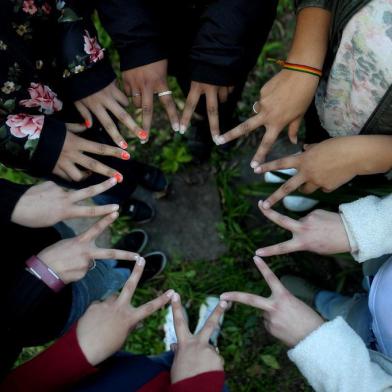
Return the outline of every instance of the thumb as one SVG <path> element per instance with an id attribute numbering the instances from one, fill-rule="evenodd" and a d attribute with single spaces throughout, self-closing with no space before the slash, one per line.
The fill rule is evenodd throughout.
<path id="1" fill-rule="evenodd" d="M 302 119 L 302 117 L 300 117 L 292 121 L 288 126 L 288 135 L 290 140 L 292 144 L 297 144 L 298 142 L 298 136 L 297 136 Z"/>

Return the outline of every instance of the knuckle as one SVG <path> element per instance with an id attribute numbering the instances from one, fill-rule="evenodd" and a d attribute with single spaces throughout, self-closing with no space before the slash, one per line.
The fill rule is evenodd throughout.
<path id="1" fill-rule="evenodd" d="M 90 206 L 88 211 L 88 215 L 91 217 L 95 217 L 97 213 L 97 210 L 95 206 Z"/>
<path id="2" fill-rule="evenodd" d="M 208 115 L 213 116 L 219 115 L 218 114 L 218 108 L 215 106 L 210 106 L 207 108 L 208 114 Z"/>
<path id="3" fill-rule="evenodd" d="M 143 105 L 142 108 L 143 113 L 147 115 L 151 114 L 152 112 L 152 107 L 149 105 Z"/>

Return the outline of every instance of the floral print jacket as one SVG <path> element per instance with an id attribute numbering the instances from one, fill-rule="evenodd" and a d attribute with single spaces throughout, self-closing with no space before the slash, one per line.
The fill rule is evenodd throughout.
<path id="1" fill-rule="evenodd" d="M 45 175 L 51 173 L 57 161 L 65 139 L 66 129 L 60 113 L 63 107 L 63 101 L 72 102 L 92 94 L 103 88 L 114 80 L 114 74 L 96 37 L 96 33 L 91 19 L 92 9 L 86 5 L 90 2 L 53 0 L 3 0 L 0 18 L 0 161 L 7 165 L 18 168 L 27 169 L 35 175 Z"/>

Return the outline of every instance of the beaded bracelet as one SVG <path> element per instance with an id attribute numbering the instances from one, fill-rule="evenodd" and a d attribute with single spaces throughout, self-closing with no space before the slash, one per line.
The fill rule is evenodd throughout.
<path id="1" fill-rule="evenodd" d="M 321 78 L 322 74 L 322 71 L 316 68 L 304 65 L 286 62 L 285 60 L 279 60 L 268 58 L 267 61 L 273 62 L 279 65 L 284 69 L 286 69 L 298 72 L 306 73 Z"/>

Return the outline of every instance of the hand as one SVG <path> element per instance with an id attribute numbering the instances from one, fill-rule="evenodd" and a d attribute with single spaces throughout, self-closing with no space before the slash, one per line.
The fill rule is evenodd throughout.
<path id="1" fill-rule="evenodd" d="M 172 306 L 175 329 L 178 341 L 175 347 L 175 358 L 171 370 L 171 382 L 175 383 L 184 379 L 192 377 L 202 373 L 213 371 L 223 371 L 224 362 L 213 346 L 209 344 L 209 340 L 212 334 L 219 324 L 219 320 L 227 307 L 227 302 L 221 301 L 209 318 L 200 332 L 196 335 L 192 335 L 188 327 L 187 322 L 184 317 L 179 295 L 176 292 L 172 297 Z"/>
<path id="2" fill-rule="evenodd" d="M 257 267 L 263 276 L 271 290 L 271 296 L 266 298 L 252 294 L 239 292 L 228 292 L 221 295 L 221 300 L 233 301 L 254 307 L 263 310 L 264 324 L 267 331 L 272 335 L 287 345 L 291 347 L 296 345 L 307 336 L 322 325 L 324 321 L 314 310 L 291 294 L 282 284 L 276 276 L 261 258 L 255 256 L 254 260 Z"/>
<path id="3" fill-rule="evenodd" d="M 134 134 L 139 137 L 141 129 L 124 108 L 129 106 L 129 101 L 125 94 L 117 87 L 116 82 L 113 82 L 102 90 L 87 97 L 75 102 L 75 106 L 85 121 L 86 126 L 89 128 L 92 126 L 93 120 L 92 114 L 96 115 L 95 116 L 116 144 L 123 149 L 127 149 L 127 144 L 111 117 L 109 113 L 110 112 L 125 126 Z"/>
<path id="4" fill-rule="evenodd" d="M 297 168 L 297 174 L 292 177 L 270 196 L 263 204 L 264 208 L 270 207 L 292 192 L 299 188 L 303 193 L 308 194 L 312 193 L 320 188 L 325 192 L 331 192 L 349 181 L 357 175 L 362 174 L 366 174 L 362 167 L 367 164 L 366 159 L 368 146 L 365 138 L 361 136 L 351 136 L 347 137 L 338 137 L 326 140 L 320 143 L 306 146 L 306 151 L 300 154 L 293 155 L 263 164 L 254 171 L 260 173 L 290 168 Z"/>
<path id="5" fill-rule="evenodd" d="M 212 138 L 216 144 L 220 134 L 219 123 L 219 102 L 222 103 L 226 102 L 229 94 L 233 91 L 234 87 L 219 86 L 192 81 L 190 90 L 188 94 L 181 121 L 180 128 L 180 132 L 184 133 L 188 127 L 201 95 L 205 94 L 207 111 L 211 134 Z"/>
<path id="6" fill-rule="evenodd" d="M 140 257 L 138 254 L 121 250 L 99 248 L 95 245 L 95 241 L 100 234 L 118 217 L 118 213 L 114 212 L 98 221 L 85 232 L 75 237 L 57 242 L 41 251 L 37 256 L 41 260 L 55 272 L 61 279 L 66 284 L 82 279 L 88 271 L 93 260 L 115 259 L 122 260 L 136 260 Z"/>
<path id="7" fill-rule="evenodd" d="M 260 91 L 260 98 L 255 108 L 258 113 L 246 121 L 217 139 L 219 144 L 223 144 L 249 133 L 262 126 L 265 126 L 266 130 L 259 147 L 251 162 L 251 167 L 255 169 L 264 162 L 268 153 L 283 129 L 288 125 L 288 134 L 290 139 L 293 144 L 297 144 L 297 134 L 303 117 L 308 108 L 311 103 L 317 89 L 319 78 L 314 76 L 287 70 L 282 70 L 262 87 Z M 293 97 L 292 91 L 295 91 L 295 97 Z"/>
<path id="8" fill-rule="evenodd" d="M 111 356 L 121 348 L 130 332 L 135 328 L 137 324 L 151 315 L 168 303 L 174 291 L 170 290 L 153 300 L 137 308 L 133 307 L 130 303 L 143 271 L 145 263 L 144 259 L 139 259 L 135 265 L 132 274 L 126 283 L 119 296 L 113 296 L 102 302 L 97 302 L 91 305 L 80 319 L 77 326 L 77 336 L 80 347 L 86 358 L 91 365 L 95 366 Z"/>
<path id="9" fill-rule="evenodd" d="M 118 182 L 122 182 L 122 175 L 115 170 L 84 154 L 86 152 L 98 155 L 111 156 L 126 160 L 130 160 L 130 154 L 118 148 L 107 145 L 94 142 L 80 137 L 67 130 L 67 132 L 63 147 L 58 160 L 52 173 L 55 174 L 68 181 L 74 181 L 78 182 L 86 178 L 90 174 L 79 169 L 77 165 L 82 167 L 90 171 L 109 177 L 115 177 Z"/>
<path id="10" fill-rule="evenodd" d="M 148 133 L 151 127 L 153 112 L 153 103 L 154 93 L 158 93 L 170 90 L 167 83 L 167 60 L 161 60 L 156 62 L 128 70 L 122 73 L 125 91 L 127 95 L 132 97 L 135 107 L 142 108 L 143 123 L 143 127 Z M 177 110 L 172 95 L 167 95 L 158 97 L 167 114 L 172 127 L 175 132 L 179 131 L 179 120 Z"/>
<path id="11" fill-rule="evenodd" d="M 114 186 L 117 182 L 115 178 L 111 178 L 99 184 L 75 191 L 66 191 L 55 183 L 50 181 L 33 186 L 24 193 L 17 203 L 13 211 L 11 218 L 12 222 L 22 226 L 33 228 L 49 227 L 67 219 L 87 217 L 96 217 L 106 215 L 119 209 L 119 205 L 89 206 L 81 206 L 76 203 L 102 193 Z"/>
<path id="12" fill-rule="evenodd" d="M 297 221 L 270 209 L 264 209 L 260 200 L 259 207 L 264 216 L 279 226 L 292 232 L 293 236 L 291 240 L 263 248 L 258 249 L 256 252 L 257 256 L 266 257 L 285 254 L 300 251 L 308 251 L 323 255 L 343 253 L 351 251 L 349 240 L 342 220 L 340 214 L 321 210 L 316 210 Z"/>

